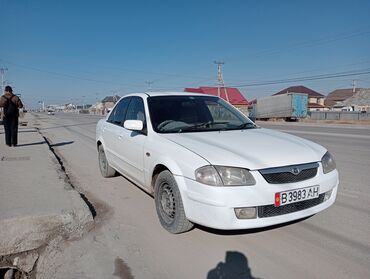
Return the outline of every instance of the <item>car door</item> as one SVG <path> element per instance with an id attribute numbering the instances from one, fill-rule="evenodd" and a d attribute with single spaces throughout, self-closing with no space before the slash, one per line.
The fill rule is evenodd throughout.
<path id="1" fill-rule="evenodd" d="M 122 149 L 120 145 L 121 142 L 119 138 L 122 132 L 124 122 L 129 104 L 131 100 L 131 96 L 120 100 L 118 104 L 114 108 L 110 114 L 105 124 L 103 129 L 104 137 L 104 146 L 107 158 L 112 167 L 116 169 L 121 172 L 122 170 L 121 161 L 121 157 L 124 156 Z"/>
<path id="2" fill-rule="evenodd" d="M 125 120 L 139 120 L 143 121 L 143 127 L 144 127 L 142 131 L 133 131 L 123 128 L 120 132 L 119 138 L 120 142 L 119 144 L 123 150 L 124 156 L 120 157 L 122 165 L 126 167 L 123 171 L 128 177 L 141 186 L 145 186 L 144 171 L 144 147 L 147 137 L 146 119 L 145 112 L 144 103 L 142 98 L 137 96 L 133 96 L 131 100 L 126 115 Z"/>

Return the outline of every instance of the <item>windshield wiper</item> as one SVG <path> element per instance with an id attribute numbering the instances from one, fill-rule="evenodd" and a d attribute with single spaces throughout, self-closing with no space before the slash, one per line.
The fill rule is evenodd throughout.
<path id="1" fill-rule="evenodd" d="M 176 122 L 173 120 L 166 120 L 162 122 L 157 126 L 157 128 L 159 131 L 163 131 L 165 126 L 166 126 L 171 123 Z"/>
<path id="2" fill-rule="evenodd" d="M 230 122 L 226 121 L 222 122 L 208 121 L 209 122 L 205 122 L 189 126 L 181 128 L 178 132 L 180 133 L 186 131 L 190 131 L 195 130 L 199 128 L 208 128 L 212 125 L 223 124 L 227 124 Z"/>
<path id="3" fill-rule="evenodd" d="M 236 129 L 252 129 L 257 127 L 256 125 L 250 122 L 245 122 L 247 123 L 244 123 L 236 127 Z"/>

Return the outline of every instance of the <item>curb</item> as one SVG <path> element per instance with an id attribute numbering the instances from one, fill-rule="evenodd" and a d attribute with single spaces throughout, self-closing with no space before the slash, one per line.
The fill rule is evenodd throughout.
<path id="1" fill-rule="evenodd" d="M 23 147 L 18 155 L 30 152 L 38 152 L 38 156 L 42 158 L 42 163 L 38 165 L 34 163 L 29 165 L 26 173 L 22 180 L 27 182 L 22 187 L 30 190 L 26 190 L 25 196 L 10 194 L 11 201 L 6 193 L 12 193 L 12 185 L 16 186 L 18 182 L 17 177 L 5 180 L 2 198 L 7 200 L 11 208 L 24 207 L 23 211 L 18 215 L 3 215 L 3 219 L 0 219 L 0 273 L 5 270 L 17 270 L 23 274 L 29 274 L 37 263 L 37 259 L 42 252 L 51 242 L 67 240 L 77 240 L 94 227 L 94 213 L 88 200 L 83 194 L 78 192 L 70 182 L 62 163 L 46 138 L 31 124 L 32 129 L 36 129 L 30 138 L 31 133 L 26 133 L 22 138 L 32 142 L 26 147 Z M 43 189 L 47 192 L 42 192 L 41 199 L 37 200 L 29 199 L 26 207 L 23 206 L 22 199 L 28 199 L 27 192 L 32 193 L 33 189 L 40 191 L 39 184 L 35 184 L 32 179 L 28 177 L 27 173 L 37 172 L 42 176 L 43 164 L 48 161 L 55 165 L 55 181 L 47 181 L 51 184 L 43 184 Z M 66 201 L 66 207 L 57 207 L 52 213 L 47 210 L 35 211 L 31 210 L 38 207 L 38 202 L 42 203 L 48 199 L 48 195 L 54 195 L 58 195 L 54 197 L 52 201 L 57 200 Z M 1 153 L 7 154 L 11 156 L 18 149 L 13 150 L 0 146 Z M 10 171 L 4 166 L 4 174 Z M 28 262 L 27 268 L 24 268 L 24 261 Z M 53 173 L 53 168 L 49 168 L 49 172 Z M 6 214 L 7 210 L 6 205 L 3 209 Z M 33 142 L 38 149 L 34 150 Z M 56 193 L 52 189 L 59 189 Z M 57 194 L 66 193 L 61 196 Z M 46 147 L 41 147 L 44 143 Z M 24 175 L 18 172 L 18 175 Z M 5 159 L 10 158 L 8 155 Z M 14 166 L 14 162 L 10 162 Z"/>

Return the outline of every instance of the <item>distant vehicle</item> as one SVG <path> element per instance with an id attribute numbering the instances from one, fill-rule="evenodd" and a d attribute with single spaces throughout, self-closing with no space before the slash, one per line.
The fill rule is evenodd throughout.
<path id="1" fill-rule="evenodd" d="M 47 113 L 49 115 L 54 115 L 55 113 L 55 111 L 53 110 L 48 110 Z"/>
<path id="2" fill-rule="evenodd" d="M 254 119 L 264 119 L 277 118 L 289 120 L 296 120 L 300 118 L 304 118 L 307 116 L 308 94 L 292 93 L 285 94 L 265 97 L 257 99 L 255 104 L 253 104 L 249 116 Z"/>
<path id="3" fill-rule="evenodd" d="M 340 110 L 343 111 L 350 111 L 348 112 L 353 111 L 354 111 L 354 108 L 350 106 L 345 106 L 347 107 L 344 107 Z"/>
<path id="4" fill-rule="evenodd" d="M 133 94 L 122 97 L 107 117 L 99 121 L 96 128 L 96 139 L 100 170 L 103 177 L 113 177 L 117 170 L 154 197 L 158 217 L 163 227 L 171 233 L 180 233 L 191 229 L 194 222 L 212 228 L 232 230 L 264 227 L 287 222 L 313 215 L 331 206 L 336 199 L 338 183 L 338 174 L 334 160 L 325 148 L 313 142 L 291 135 L 276 131 L 260 128 L 234 107 L 220 98 L 213 96 L 191 93 L 151 93 Z M 139 203 L 135 210 L 140 210 Z"/>

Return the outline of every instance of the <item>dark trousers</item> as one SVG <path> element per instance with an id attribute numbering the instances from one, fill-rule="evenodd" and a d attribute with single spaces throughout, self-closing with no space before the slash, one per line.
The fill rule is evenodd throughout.
<path id="1" fill-rule="evenodd" d="M 18 117 L 12 117 L 8 118 L 4 117 L 3 120 L 4 127 L 5 133 L 5 141 L 8 146 L 15 145 L 17 145 L 18 137 L 17 138 L 18 130 Z"/>

